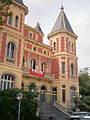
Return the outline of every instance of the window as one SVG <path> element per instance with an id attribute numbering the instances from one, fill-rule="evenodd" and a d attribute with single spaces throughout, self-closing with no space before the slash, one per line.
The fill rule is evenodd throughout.
<path id="1" fill-rule="evenodd" d="M 44 54 L 46 54 L 46 51 L 44 51 Z"/>
<path id="2" fill-rule="evenodd" d="M 71 74 L 73 77 L 74 73 L 74 66 L 75 65 L 71 64 Z"/>
<path id="3" fill-rule="evenodd" d="M 70 49 L 70 41 L 69 43 L 69 51 Z"/>
<path id="4" fill-rule="evenodd" d="M 66 94 L 65 96 L 66 92 L 66 89 L 65 91 L 66 85 L 62 85 L 62 102 L 65 102 L 66 97 L 65 99 Z"/>
<path id="5" fill-rule="evenodd" d="M 62 62 L 62 74 L 65 74 L 65 62 Z"/>
<path id="6" fill-rule="evenodd" d="M 54 51 L 56 51 L 56 42 L 54 42 Z"/>
<path id="7" fill-rule="evenodd" d="M 24 89 L 24 83 L 22 81 L 21 87 L 23 91 Z"/>
<path id="8" fill-rule="evenodd" d="M 25 67 L 25 57 L 23 55 L 23 67 Z"/>
<path id="9" fill-rule="evenodd" d="M 46 63 L 44 61 L 41 65 L 41 71 L 46 72 Z"/>
<path id="10" fill-rule="evenodd" d="M 1 90 L 2 90 L 10 88 L 14 88 L 15 77 L 13 75 L 7 74 L 3 74 L 1 80 Z"/>
<path id="11" fill-rule="evenodd" d="M 9 42 L 7 46 L 7 55 L 5 55 L 9 58 L 14 59 L 15 47 L 13 43 Z"/>
<path id="12" fill-rule="evenodd" d="M 33 50 L 36 51 L 36 47 L 33 47 Z"/>
<path id="13" fill-rule="evenodd" d="M 15 19 L 15 26 L 17 29 L 18 25 L 18 16 L 16 16 Z"/>
<path id="14" fill-rule="evenodd" d="M 34 69 L 36 68 L 36 62 L 33 58 L 31 61 L 31 68 Z"/>
<path id="15" fill-rule="evenodd" d="M 29 37 L 32 38 L 32 33 L 31 34 L 30 32 Z"/>
<path id="16" fill-rule="evenodd" d="M 65 102 L 65 89 L 62 89 L 62 102 Z"/>
<path id="17" fill-rule="evenodd" d="M 75 106 L 75 104 L 73 100 L 76 95 L 76 88 L 73 86 L 71 86 L 70 89 L 70 106 Z"/>
<path id="18" fill-rule="evenodd" d="M 62 85 L 62 88 L 66 88 L 66 85 Z"/>
<path id="19" fill-rule="evenodd" d="M 72 43 L 72 53 L 74 51 L 74 47 Z"/>
<path id="20" fill-rule="evenodd" d="M 11 25 L 12 23 L 12 16 L 13 15 L 9 16 L 8 24 Z"/>

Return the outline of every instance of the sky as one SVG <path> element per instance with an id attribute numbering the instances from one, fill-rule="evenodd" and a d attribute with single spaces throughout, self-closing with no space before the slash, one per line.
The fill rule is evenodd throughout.
<path id="1" fill-rule="evenodd" d="M 25 24 L 26 24 L 35 28 L 35 27 L 38 21 L 39 22 L 41 27 L 44 34 L 44 43 L 48 45 L 49 45 L 49 40 L 48 42 L 47 36 L 51 31 L 53 27 L 60 12 L 61 5 L 63 4 L 64 8 L 64 11 L 71 25 L 74 32 L 78 37 L 76 44 L 77 50 L 78 64 L 78 68 L 79 70 L 86 67 L 90 67 L 90 0 L 23 0 L 24 4 L 28 7 L 29 12 L 27 16 L 26 14 L 25 20 Z"/>

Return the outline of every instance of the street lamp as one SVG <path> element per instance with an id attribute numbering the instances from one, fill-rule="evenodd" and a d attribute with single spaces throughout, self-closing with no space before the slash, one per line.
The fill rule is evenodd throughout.
<path id="1" fill-rule="evenodd" d="M 20 120 L 20 107 L 21 101 L 23 97 L 22 93 L 18 93 L 16 97 L 16 98 L 19 102 L 19 106 L 18 113 L 18 120 Z"/>

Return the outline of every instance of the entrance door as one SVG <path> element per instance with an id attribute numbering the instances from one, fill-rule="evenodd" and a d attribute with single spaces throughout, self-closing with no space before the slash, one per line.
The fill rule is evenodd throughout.
<path id="1" fill-rule="evenodd" d="M 52 93 L 53 93 L 52 98 L 52 102 L 57 101 L 57 88 L 53 88 Z"/>
<path id="2" fill-rule="evenodd" d="M 46 86 L 43 85 L 41 88 L 40 98 L 40 102 L 45 102 L 46 100 L 45 101 L 46 98 L 46 94 L 45 96 L 46 90 Z"/>

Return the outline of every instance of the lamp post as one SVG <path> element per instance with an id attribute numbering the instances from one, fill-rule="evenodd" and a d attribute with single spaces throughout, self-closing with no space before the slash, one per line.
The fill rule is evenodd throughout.
<path id="1" fill-rule="evenodd" d="M 22 93 L 18 93 L 16 97 L 16 98 L 19 102 L 19 106 L 18 113 L 18 120 L 20 120 L 20 107 L 21 101 L 23 96 Z"/>

